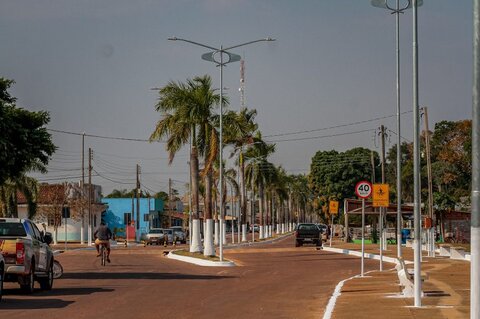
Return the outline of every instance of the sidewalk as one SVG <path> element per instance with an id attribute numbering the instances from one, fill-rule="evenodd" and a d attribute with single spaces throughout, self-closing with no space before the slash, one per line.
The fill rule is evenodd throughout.
<path id="1" fill-rule="evenodd" d="M 383 263 L 384 272 L 376 271 L 370 272 L 363 278 L 354 278 L 345 282 L 341 290 L 341 294 L 337 299 L 331 319 L 371 318 L 450 318 L 468 318 L 470 305 L 470 262 L 466 261 L 452 260 L 446 257 L 438 257 L 432 258 L 426 257 L 426 252 L 423 252 L 422 271 L 428 274 L 428 278 L 423 283 L 422 290 L 426 296 L 422 298 L 422 308 L 413 307 L 415 299 L 399 297 L 401 292 L 395 264 L 389 263 Z M 361 244 L 347 244 L 340 242 L 334 242 L 332 247 L 352 250 L 361 251 Z M 402 247 L 402 253 L 405 260 L 413 262 L 413 249 Z M 395 245 L 389 245 L 388 250 L 383 252 L 383 256 L 396 257 L 397 252 Z M 379 254 L 378 245 L 366 245 L 365 252 Z M 406 267 L 413 268 L 413 264 Z"/>

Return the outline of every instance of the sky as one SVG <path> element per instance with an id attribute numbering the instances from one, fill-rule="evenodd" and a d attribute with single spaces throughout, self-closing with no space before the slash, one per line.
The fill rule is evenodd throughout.
<path id="1" fill-rule="evenodd" d="M 82 174 L 82 132 L 86 134 L 84 147 L 93 149 L 93 183 L 102 185 L 104 195 L 115 189 L 132 189 L 135 185 L 136 164 L 141 165 L 141 187 L 150 193 L 168 190 L 168 180 L 172 179 L 174 187 L 182 193 L 188 180 L 188 148 L 181 150 L 169 166 L 164 143 L 146 143 L 161 115 L 154 110 L 159 97 L 155 88 L 164 86 L 170 81 L 185 81 L 196 76 L 211 75 L 215 88 L 220 88 L 220 70 L 213 63 L 200 59 L 207 49 L 180 41 L 167 41 L 173 36 L 216 47 L 227 47 L 267 37 L 275 38 L 276 42 L 261 42 L 231 50 L 245 59 L 245 107 L 257 109 L 257 122 L 265 140 L 276 144 L 276 151 L 270 160 L 293 174 L 308 173 L 313 155 L 318 151 L 333 150 L 344 151 L 354 147 L 364 147 L 379 151 L 378 128 L 386 125 L 388 135 L 386 148 L 396 145 L 395 16 L 383 9 L 372 7 L 369 0 L 170 0 L 81 0 L 2 0 L 0 4 L 0 76 L 17 81 L 11 90 L 19 106 L 32 111 L 47 110 L 52 118 L 48 127 L 58 148 L 49 165 L 49 174 L 32 174 L 43 182 L 80 181 Z M 427 107 L 430 129 L 438 121 L 471 119 L 472 91 L 472 1 L 425 0 L 419 11 L 419 105 Z M 412 55 L 412 9 L 400 15 L 401 107 L 401 136 L 408 141 L 413 140 Z M 240 110 L 240 62 L 227 65 L 224 69 L 223 85 L 232 110 Z"/>

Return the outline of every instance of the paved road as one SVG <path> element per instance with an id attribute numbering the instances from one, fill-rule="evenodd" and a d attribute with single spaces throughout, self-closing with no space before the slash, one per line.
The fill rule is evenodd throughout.
<path id="1" fill-rule="evenodd" d="M 0 306 L 0 318 L 76 318 L 214 318 L 317 318 L 321 316 L 331 294 L 337 282 L 359 272 L 359 258 L 315 250 L 314 246 L 295 248 L 291 237 L 272 244 L 265 244 L 239 249 L 225 250 L 225 257 L 237 262 L 240 266 L 220 268 L 200 267 L 162 257 L 163 247 L 150 247 L 120 248 L 112 251 L 112 263 L 105 267 L 101 266 L 93 251 L 72 251 L 58 256 L 66 272 L 63 277 L 55 282 L 53 291 L 44 292 L 39 290 L 30 296 L 21 294 L 14 283 L 5 283 L 6 295 Z M 375 269 L 377 262 L 367 262 L 367 269 Z"/>

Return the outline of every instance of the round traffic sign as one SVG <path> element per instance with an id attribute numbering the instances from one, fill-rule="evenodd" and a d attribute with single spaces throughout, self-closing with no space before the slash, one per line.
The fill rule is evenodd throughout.
<path id="1" fill-rule="evenodd" d="M 358 197 L 362 198 L 366 198 L 370 197 L 372 190 L 372 185 L 370 182 L 366 181 L 361 181 L 357 183 L 355 187 L 355 192 Z"/>

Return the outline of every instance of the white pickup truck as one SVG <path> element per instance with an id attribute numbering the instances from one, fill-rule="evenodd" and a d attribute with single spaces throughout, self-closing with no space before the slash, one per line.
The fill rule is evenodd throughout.
<path id="1" fill-rule="evenodd" d="M 52 289 L 53 283 L 53 267 L 54 259 L 52 250 L 49 245 L 52 241 L 52 237 L 50 233 L 43 234 L 32 221 L 27 219 L 9 218 L 0 218 L 0 250 L 5 262 L 4 277 L 4 281 L 19 282 L 21 289 L 28 293 L 33 293 L 34 289 L 34 282 L 38 280 L 41 289 L 48 290 Z"/>

